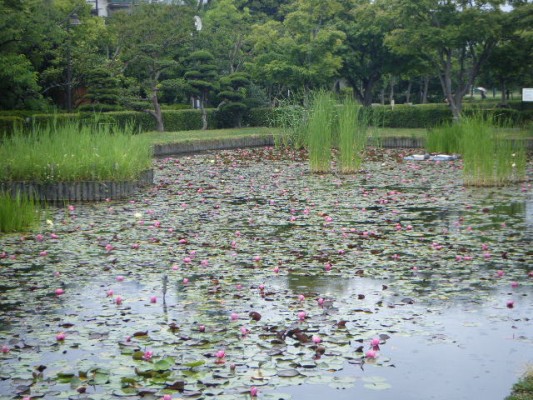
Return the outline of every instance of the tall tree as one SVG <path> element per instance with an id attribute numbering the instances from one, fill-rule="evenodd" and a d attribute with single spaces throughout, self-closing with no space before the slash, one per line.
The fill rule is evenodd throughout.
<path id="1" fill-rule="evenodd" d="M 427 61 L 438 74 L 443 92 L 455 120 L 461 117 L 463 97 L 467 94 L 501 36 L 502 12 L 499 7 L 501 1 L 480 0 L 475 2 L 468 0 L 422 0 L 414 2 L 407 0 L 397 0 L 395 3 L 396 15 L 401 24 L 389 34 L 386 41 L 395 52 L 405 55 L 415 55 Z"/>
<path id="2" fill-rule="evenodd" d="M 160 82 L 165 72 L 177 67 L 189 48 L 193 32 L 195 31 L 194 22 L 194 9 L 188 5 L 153 3 L 143 3 L 133 8 L 131 14 L 117 13 L 110 20 L 117 37 L 120 58 L 124 64 L 125 73 L 136 77 L 149 97 L 152 105 L 152 109 L 145 108 L 144 110 L 155 118 L 157 131 L 164 131 L 164 125 L 158 97 Z"/>
<path id="3" fill-rule="evenodd" d="M 352 0 L 344 3 L 345 11 L 339 15 L 338 27 L 346 34 L 346 39 L 343 44 L 341 54 L 343 62 L 340 74 L 346 81 L 352 89 L 355 97 L 362 105 L 369 106 L 372 102 L 375 88 L 385 74 L 392 73 L 399 75 L 402 71 L 398 70 L 406 63 L 400 62 L 398 55 L 394 54 L 384 43 L 386 33 L 392 29 L 394 20 L 388 8 L 389 1 Z"/>

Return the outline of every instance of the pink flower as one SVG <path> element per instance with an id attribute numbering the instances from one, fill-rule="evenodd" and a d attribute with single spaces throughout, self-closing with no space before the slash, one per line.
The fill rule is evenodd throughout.
<path id="1" fill-rule="evenodd" d="M 258 391 L 257 386 L 256 388 L 255 386 L 250 389 L 250 393 L 251 397 L 256 397 L 258 393 Z"/>
<path id="2" fill-rule="evenodd" d="M 324 299 L 323 298 L 319 298 L 318 300 L 317 298 L 317 302 L 319 306 L 323 306 L 324 302 Z"/>
<path id="3" fill-rule="evenodd" d="M 109 242 L 105 247 L 105 248 L 107 252 L 111 252 L 114 249 L 113 244 L 112 246 Z"/>
<path id="4" fill-rule="evenodd" d="M 275 274 L 279 273 L 280 269 L 277 265 L 276 267 L 274 267 L 273 271 L 275 272 L 273 273 L 277 273 Z"/>
<path id="5" fill-rule="evenodd" d="M 42 257 L 47 256 L 48 254 L 48 253 L 45 249 L 44 251 L 42 251 L 38 254 Z"/>
<path id="6" fill-rule="evenodd" d="M 513 288 L 517 288 L 519 285 L 519 283 L 515 281 L 511 282 L 511 287 Z"/>
<path id="7" fill-rule="evenodd" d="M 220 350 L 218 351 L 217 351 L 215 355 L 217 359 L 221 360 L 222 359 L 226 356 L 225 352 L 224 350 Z"/>
<path id="8" fill-rule="evenodd" d="M 301 302 L 305 301 L 305 296 L 303 294 L 299 294 L 301 295 L 298 295 L 298 300 Z"/>
<path id="9" fill-rule="evenodd" d="M 258 287 L 261 292 L 264 291 L 265 287 L 265 286 L 264 284 L 260 284 Z"/>
<path id="10" fill-rule="evenodd" d="M 301 321 L 304 321 L 306 319 L 307 315 L 308 314 L 304 311 L 299 311 L 297 315 L 298 315 L 298 319 Z"/>
<path id="11" fill-rule="evenodd" d="M 246 336 L 250 331 L 249 329 L 243 326 L 243 327 L 240 328 L 240 329 L 242 336 Z"/>
<path id="12" fill-rule="evenodd" d="M 377 352 L 374 350 L 369 350 L 365 353 L 365 357 L 369 359 L 375 359 L 377 355 Z"/>
<path id="13" fill-rule="evenodd" d="M 168 394 L 165 394 L 161 400 L 172 400 L 172 396 Z"/>
<path id="14" fill-rule="evenodd" d="M 259 256 L 254 256 L 253 259 L 253 261 L 257 263 L 261 261 L 261 257 Z"/>
<path id="15" fill-rule="evenodd" d="M 9 352 L 10 350 L 8 346 L 6 345 L 2 345 L 1 350 L 1 352 L 5 354 Z"/>
<path id="16" fill-rule="evenodd" d="M 496 273 L 497 276 L 499 277 L 503 277 L 505 273 L 504 272 L 503 270 L 498 270 Z"/>
<path id="17" fill-rule="evenodd" d="M 203 333 L 203 331 L 204 333 L 206 329 L 205 325 L 199 325 L 198 328 L 199 332 Z"/>
<path id="18" fill-rule="evenodd" d="M 151 296 L 150 299 L 150 303 L 154 304 L 157 303 L 157 297 L 155 296 Z"/>
<path id="19" fill-rule="evenodd" d="M 59 341 L 64 341 L 66 336 L 64 332 L 61 332 L 56 335 L 56 340 Z"/>
<path id="20" fill-rule="evenodd" d="M 206 267 L 209 265 L 209 261 L 206 259 L 205 259 L 201 261 L 201 266 Z"/>
<path id="21" fill-rule="evenodd" d="M 514 306 L 514 301 L 512 300 L 508 300 L 506 304 L 507 308 L 513 308 Z"/>
<path id="22" fill-rule="evenodd" d="M 115 300 L 115 304 L 117 305 L 121 305 L 123 302 L 123 298 L 119 295 L 117 296 L 116 296 Z"/>
<path id="23" fill-rule="evenodd" d="M 110 289 L 106 292 L 106 296 L 108 297 L 112 297 L 114 293 L 112 289 Z"/>
<path id="24" fill-rule="evenodd" d="M 183 284 L 188 284 L 189 283 L 189 279 L 188 278 L 184 278 L 183 280 Z"/>
<path id="25" fill-rule="evenodd" d="M 187 264 L 190 263 L 191 263 L 192 259 L 189 257 L 185 257 L 183 260 L 183 262 Z"/>
<path id="26" fill-rule="evenodd" d="M 76 208 L 72 205 L 68 205 L 68 210 L 70 211 L 74 211 L 75 209 Z"/>
<path id="27" fill-rule="evenodd" d="M 313 343 L 317 344 L 321 343 L 322 339 L 317 335 L 314 335 L 312 338 Z"/>
<path id="28" fill-rule="evenodd" d="M 124 276 L 120 275 L 116 277 L 116 281 L 120 282 L 124 281 Z"/>
<path id="29" fill-rule="evenodd" d="M 149 361 L 151 360 L 153 356 L 153 352 L 148 350 L 143 353 L 143 357 L 142 357 L 145 361 Z"/>
<path id="30" fill-rule="evenodd" d="M 38 242 L 42 242 L 44 240 L 44 236 L 41 234 L 37 234 L 35 238 Z"/>
<path id="31" fill-rule="evenodd" d="M 59 237 L 57 234 L 53 233 L 50 234 L 51 239 L 58 239 Z"/>
<path id="32" fill-rule="evenodd" d="M 134 249 L 139 249 L 140 245 L 141 244 L 135 243 L 131 245 L 131 248 Z"/>
<path id="33" fill-rule="evenodd" d="M 329 271 L 327 272 L 331 271 L 332 268 L 332 264 L 330 263 L 326 263 L 325 266 L 325 271 Z"/>
<path id="34" fill-rule="evenodd" d="M 179 269 L 179 266 L 177 264 L 173 264 L 175 265 L 172 265 L 172 270 L 174 270 L 174 271 Z"/>

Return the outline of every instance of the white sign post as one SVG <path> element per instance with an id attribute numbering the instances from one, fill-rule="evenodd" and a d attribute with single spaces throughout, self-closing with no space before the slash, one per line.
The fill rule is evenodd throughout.
<path id="1" fill-rule="evenodd" d="M 522 91 L 522 101 L 525 102 L 533 102 L 533 88 L 523 88 Z"/>

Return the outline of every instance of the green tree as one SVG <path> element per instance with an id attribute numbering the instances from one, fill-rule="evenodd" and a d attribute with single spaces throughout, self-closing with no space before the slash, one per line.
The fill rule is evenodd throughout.
<path id="1" fill-rule="evenodd" d="M 218 107 L 220 111 L 229 116 L 230 125 L 234 126 L 241 127 L 243 114 L 248 107 L 245 103 L 246 90 L 250 82 L 248 75 L 244 73 L 234 73 L 220 78 L 220 84 L 221 90 L 218 95 L 222 100 Z"/>
<path id="2" fill-rule="evenodd" d="M 500 1 L 483 1 L 422 0 L 415 2 L 404 0 L 398 0 L 395 4 L 395 13 L 401 24 L 388 35 L 386 42 L 396 53 L 404 55 L 415 55 L 428 62 L 439 76 L 443 92 L 455 119 L 459 119 L 462 111 L 463 98 L 470 88 L 501 36 L 502 13 L 499 7 Z"/>
<path id="3" fill-rule="evenodd" d="M 158 95 L 160 88 L 160 82 L 164 77 L 165 72 L 171 71 L 180 65 L 180 61 L 184 58 L 190 45 L 192 35 L 195 30 L 194 25 L 194 9 L 186 5 L 154 3 L 143 3 L 134 7 L 131 14 L 117 13 L 111 19 L 112 27 L 116 35 L 120 60 L 124 63 L 125 74 L 135 76 L 150 99 L 153 108 L 143 110 L 155 118 L 157 131 L 164 131 L 164 125 Z"/>
<path id="4" fill-rule="evenodd" d="M 282 22 L 270 20 L 265 23 L 254 26 L 250 38 L 252 49 L 253 59 L 247 66 L 253 78 L 264 83 L 273 98 L 289 90 L 296 91 L 303 90 L 305 91 L 331 85 L 342 65 L 342 60 L 338 53 L 346 35 L 334 26 L 334 16 L 343 9 L 338 1 L 325 2 L 316 0 L 309 1 L 297 0 L 292 5 Z"/>
<path id="5" fill-rule="evenodd" d="M 216 68 L 214 56 L 209 52 L 205 50 L 199 50 L 190 54 L 186 61 L 186 65 L 188 69 L 185 73 L 185 78 L 190 87 L 190 93 L 194 99 L 198 101 L 202 114 L 202 129 L 205 130 L 208 126 L 207 114 L 205 107 L 209 97 L 209 93 L 217 88 L 217 82 L 219 77 Z"/>

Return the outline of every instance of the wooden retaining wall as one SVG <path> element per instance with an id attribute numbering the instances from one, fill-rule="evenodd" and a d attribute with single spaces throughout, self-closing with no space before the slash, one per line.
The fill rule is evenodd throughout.
<path id="1" fill-rule="evenodd" d="M 153 184 L 154 174 L 153 170 L 149 170 L 144 172 L 138 180 L 134 181 L 93 181 L 71 182 L 43 183 L 41 184 L 29 182 L 18 182 L 0 183 L 0 191 L 11 194 L 13 196 L 19 193 L 25 195 L 34 195 L 36 199 L 44 202 L 51 203 L 88 201 L 101 201 L 109 198 L 114 199 L 124 198 L 134 193 L 139 189 Z"/>

